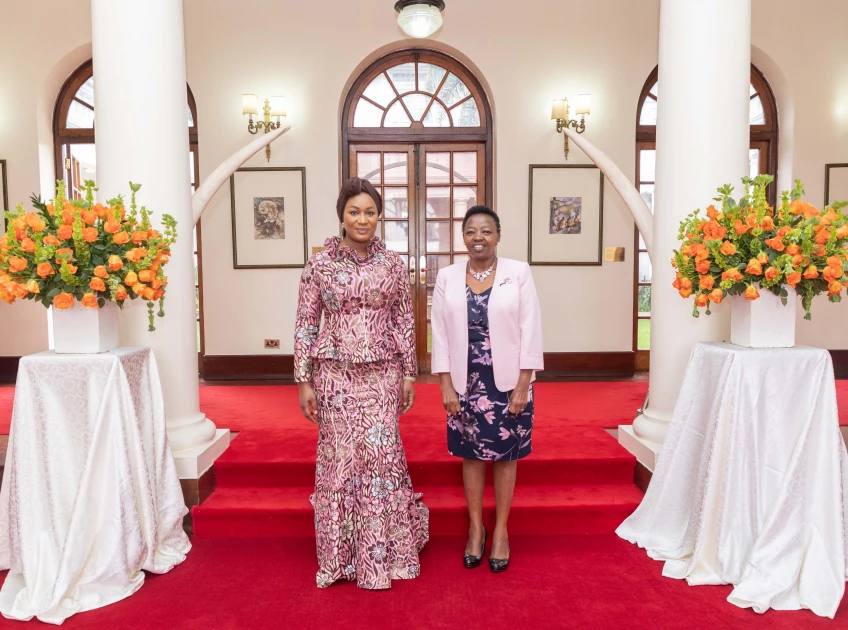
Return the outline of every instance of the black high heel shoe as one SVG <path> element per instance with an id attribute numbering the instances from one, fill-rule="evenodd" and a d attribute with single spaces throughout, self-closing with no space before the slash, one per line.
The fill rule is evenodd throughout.
<path id="1" fill-rule="evenodd" d="M 509 556 L 505 559 L 497 559 L 490 557 L 489 562 L 490 568 L 493 573 L 505 572 L 508 568 L 509 562 Z M 508 545 L 508 552 L 510 549 Z"/>
<path id="2" fill-rule="evenodd" d="M 474 556 L 467 553 L 464 554 L 464 558 L 463 560 L 465 568 L 470 569 L 478 567 L 481 563 L 482 557 L 485 553 L 485 548 L 487 536 L 487 533 L 484 527 L 484 532 L 483 541 L 481 547 L 481 552 L 479 556 Z"/>

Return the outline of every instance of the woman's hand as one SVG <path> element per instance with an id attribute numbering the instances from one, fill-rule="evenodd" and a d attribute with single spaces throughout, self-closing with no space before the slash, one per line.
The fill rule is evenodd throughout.
<path id="1" fill-rule="evenodd" d="M 303 414 L 311 423 L 318 424 L 318 409 L 317 398 L 313 388 L 309 383 L 299 383 L 299 403 Z"/>
<path id="2" fill-rule="evenodd" d="M 458 394 L 452 384 L 443 384 L 441 388 L 443 399 L 443 405 L 448 414 L 457 414 L 461 411 L 459 398 Z"/>
<path id="3" fill-rule="evenodd" d="M 519 415 L 523 413 L 528 403 L 529 391 L 529 386 L 524 386 L 519 383 L 511 394 L 508 409 L 508 414 L 513 415 Z"/>
<path id="4" fill-rule="evenodd" d="M 415 393 L 414 384 L 411 380 L 403 379 L 402 396 L 402 407 L 399 415 L 402 415 L 408 412 L 413 406 L 415 398 Z"/>

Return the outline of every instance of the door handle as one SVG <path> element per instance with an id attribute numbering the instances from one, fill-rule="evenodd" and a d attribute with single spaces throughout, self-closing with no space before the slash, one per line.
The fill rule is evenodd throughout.
<path id="1" fill-rule="evenodd" d="M 414 256 L 409 256 L 409 279 L 410 285 L 414 286 L 416 281 L 415 280 L 415 260 Z"/>
<path id="2" fill-rule="evenodd" d="M 426 258 L 423 254 L 419 259 L 419 281 L 421 285 L 426 285 L 427 281 L 427 265 Z"/>

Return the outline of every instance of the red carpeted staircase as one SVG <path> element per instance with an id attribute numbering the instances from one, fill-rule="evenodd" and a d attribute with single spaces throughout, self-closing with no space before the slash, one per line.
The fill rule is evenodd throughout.
<path id="1" fill-rule="evenodd" d="M 635 411 L 643 401 L 647 383 L 617 382 L 593 383 L 541 383 L 536 385 L 536 415 L 533 439 L 534 454 L 519 463 L 517 487 L 510 519 L 510 534 L 611 533 L 638 504 L 642 496 L 632 483 L 635 460 L 603 428 L 632 422 Z M 294 386 L 201 387 L 202 408 L 218 425 L 240 433 L 215 465 L 217 488 L 207 501 L 192 510 L 196 537 L 313 537 L 314 531 L 313 511 L 308 499 L 314 480 L 316 428 L 301 416 L 297 402 L 297 390 Z M 446 453 L 446 423 L 438 385 L 418 385 L 416 407 L 401 419 L 401 433 L 415 490 L 422 493 L 431 513 L 431 535 L 461 535 L 467 531 L 467 514 L 461 478 L 461 461 Z M 485 518 L 491 528 L 494 518 L 494 499 L 489 485 L 485 502 Z"/>

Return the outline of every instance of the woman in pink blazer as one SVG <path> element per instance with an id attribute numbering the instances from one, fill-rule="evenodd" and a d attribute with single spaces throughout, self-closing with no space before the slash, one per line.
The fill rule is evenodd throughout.
<path id="1" fill-rule="evenodd" d="M 509 559 L 507 524 L 515 484 L 517 460 L 530 454 L 534 407 L 532 383 L 535 371 L 544 368 L 540 308 L 530 268 L 526 263 L 496 256 L 500 238 L 500 220 L 492 210 L 484 206 L 475 206 L 468 210 L 463 221 L 463 238 L 470 260 L 443 268 L 438 274 L 432 302 L 432 372 L 439 374 L 444 406 L 448 414 L 448 449 L 451 454 L 463 458 L 463 478 L 470 519 L 469 539 L 464 556 L 465 568 L 480 566 L 484 554 L 487 534 L 482 523 L 482 503 L 487 461 L 493 461 L 496 505 L 496 521 L 489 561 L 492 572 L 507 570 Z"/>

